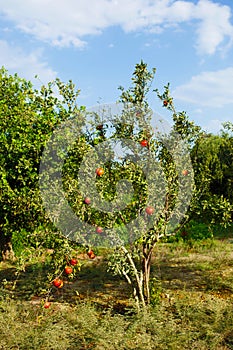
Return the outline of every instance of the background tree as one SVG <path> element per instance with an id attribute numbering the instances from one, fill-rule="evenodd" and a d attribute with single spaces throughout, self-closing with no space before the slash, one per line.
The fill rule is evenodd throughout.
<path id="1" fill-rule="evenodd" d="M 154 90 L 159 98 L 163 102 L 163 107 L 172 112 L 173 122 L 173 127 L 185 140 L 189 147 L 195 179 L 195 190 L 193 193 L 193 199 L 189 209 L 189 213 L 183 221 L 183 225 L 194 219 L 210 224 L 219 223 L 225 226 L 231 222 L 232 202 L 232 170 L 233 158 L 232 153 L 233 149 L 232 144 L 232 122 L 223 123 L 223 129 L 219 135 L 208 134 L 192 121 L 190 121 L 185 111 L 177 112 L 174 105 L 173 100 L 170 94 L 170 85 L 169 83 L 164 87 L 164 91 L 161 95 L 157 89 Z"/>
<path id="2" fill-rule="evenodd" d="M 44 145 L 53 131 L 56 125 L 67 118 L 73 112 L 77 111 L 76 101 L 79 91 L 75 91 L 74 86 L 71 81 L 65 85 L 58 79 L 54 82 L 49 83 L 47 87 L 42 86 L 40 91 L 35 90 L 30 82 L 20 78 L 16 75 L 11 77 L 3 67 L 0 71 L 0 142 L 1 146 L 0 153 L 0 250 L 3 254 L 3 258 L 13 257 L 13 253 L 11 241 L 13 233 L 18 233 L 20 237 L 20 231 L 26 230 L 29 233 L 34 231 L 40 225 L 48 226 L 52 227 L 51 223 L 46 216 L 41 201 L 38 184 L 39 166 Z M 54 85 L 56 85 L 60 93 L 60 100 L 54 94 Z"/>
<path id="3" fill-rule="evenodd" d="M 197 187 L 201 190 L 198 205 L 198 210 L 192 214 L 195 218 L 207 223 L 216 223 L 220 222 L 226 225 L 230 220 L 230 212 L 232 207 L 233 199 L 232 195 L 233 191 L 233 177 L 232 173 L 233 155 L 233 139 L 228 132 L 223 132 L 219 135 L 205 134 L 197 140 L 192 150 L 192 155 L 193 165 L 195 172 L 195 176 Z"/>

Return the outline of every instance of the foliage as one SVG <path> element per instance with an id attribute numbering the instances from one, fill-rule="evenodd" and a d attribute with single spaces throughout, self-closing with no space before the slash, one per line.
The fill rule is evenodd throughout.
<path id="1" fill-rule="evenodd" d="M 0 140 L 1 146 L 0 159 L 0 248 L 3 252 L 4 245 L 10 243 L 12 235 L 15 237 L 26 231 L 31 234 L 38 226 L 43 225 L 49 227 L 52 231 L 52 226 L 45 215 L 40 196 L 38 183 L 39 167 L 43 147 L 56 126 L 78 109 L 74 102 L 80 91 L 75 92 L 72 82 L 65 84 L 58 79 L 54 82 L 49 83 L 47 87 L 42 86 L 40 91 L 35 90 L 30 82 L 20 78 L 16 75 L 11 77 L 3 67 L 0 72 Z M 54 96 L 54 86 L 57 86 L 62 100 Z"/>
<path id="2" fill-rule="evenodd" d="M 213 238 L 213 225 L 211 226 L 206 224 L 202 222 L 197 222 L 193 220 L 190 220 L 184 227 L 179 234 L 183 239 L 187 241 L 191 241 L 193 240 L 195 241 L 200 240 L 204 240 L 208 239 Z"/>
<path id="3" fill-rule="evenodd" d="M 194 166 L 196 166 L 196 176 L 198 181 L 201 182 L 203 177 L 208 178 L 207 187 L 204 194 L 206 196 L 209 192 L 209 196 L 213 195 L 213 194 L 219 197 L 222 196 L 227 199 L 232 203 L 232 194 L 233 190 L 232 185 L 233 181 L 232 177 L 233 151 L 233 138 L 227 133 L 223 133 L 220 135 L 212 135 L 208 134 L 201 138 L 197 141 L 193 150 L 192 154 L 194 162 Z"/>
<path id="4" fill-rule="evenodd" d="M 221 135 L 202 135 L 196 142 L 191 152 L 195 175 L 195 179 L 197 187 L 199 190 L 199 201 L 196 201 L 195 208 L 193 216 L 196 217 L 207 223 L 221 223 L 226 226 L 231 222 L 232 216 L 232 206 L 233 180 L 232 176 L 233 152 L 233 138 L 227 133 Z"/>

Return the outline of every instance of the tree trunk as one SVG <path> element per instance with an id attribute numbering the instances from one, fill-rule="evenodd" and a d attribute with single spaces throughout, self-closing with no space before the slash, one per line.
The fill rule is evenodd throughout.
<path id="1" fill-rule="evenodd" d="M 146 244 L 143 245 L 143 257 L 142 261 L 143 281 L 143 292 L 146 304 L 149 305 L 150 303 L 150 283 L 149 285 L 150 280 L 151 262 L 151 258 L 153 249 L 156 242 L 155 242 L 150 246 L 149 246 Z"/>
<path id="2" fill-rule="evenodd" d="M 0 250 L 2 255 L 2 259 L 3 261 L 8 260 L 14 260 L 15 258 L 14 252 L 12 247 L 11 238 L 12 238 L 11 235 L 5 235 L 2 233 L 0 233 Z"/>
<path id="3" fill-rule="evenodd" d="M 143 291 L 145 299 L 147 305 L 150 304 L 150 289 L 149 285 L 150 277 L 150 257 L 148 256 L 143 258 Z"/>
<path id="4" fill-rule="evenodd" d="M 147 306 L 146 305 L 144 297 L 143 288 L 143 272 L 142 270 L 140 275 L 135 265 L 133 259 L 127 249 L 123 246 L 121 246 L 121 248 L 124 252 L 126 255 L 135 275 L 137 289 L 134 289 L 134 295 L 138 305 L 140 308 L 139 301 L 140 300 L 143 307 Z"/>

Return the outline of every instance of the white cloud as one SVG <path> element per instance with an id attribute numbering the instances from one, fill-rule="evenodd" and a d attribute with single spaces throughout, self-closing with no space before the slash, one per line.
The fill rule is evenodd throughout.
<path id="1" fill-rule="evenodd" d="M 197 30 L 198 38 L 196 46 L 199 53 L 206 52 L 207 54 L 211 54 L 215 53 L 217 47 L 223 42 L 225 37 L 230 37 L 229 43 L 231 46 L 233 37 L 233 27 L 230 22 L 231 12 L 229 7 L 218 4 L 208 0 L 201 0 L 197 5 L 195 9 L 195 13 L 196 17 L 200 17 L 202 20 Z"/>
<path id="2" fill-rule="evenodd" d="M 176 87 L 172 94 L 174 98 L 191 103 L 193 103 L 199 106 L 214 107 L 218 108 L 223 107 L 228 104 L 233 104 L 233 67 L 229 67 L 223 70 L 215 71 L 203 72 L 200 74 L 192 77 L 190 81 L 180 86 Z"/>
<path id="3" fill-rule="evenodd" d="M 51 69 L 48 65 L 42 58 L 43 50 L 38 50 L 28 53 L 24 52 L 21 48 L 9 45 L 6 41 L 0 40 L 0 53 L 1 51 L 0 60 L 0 66 L 4 66 L 12 74 L 16 73 L 26 79 L 33 81 L 35 76 L 37 74 L 42 84 L 45 84 L 54 79 L 57 75 L 57 73 Z"/>
<path id="4" fill-rule="evenodd" d="M 16 28 L 28 34 L 32 35 L 37 39 L 54 45 L 63 47 L 70 46 L 81 48 L 85 46 L 88 35 L 99 35 L 105 28 L 117 25 L 127 32 L 145 30 L 158 34 L 162 31 L 171 26 L 176 26 L 185 22 L 191 23 L 195 26 L 197 35 L 196 42 L 196 47 L 199 53 L 204 54 L 213 54 L 221 45 L 225 45 L 228 38 L 228 45 L 232 45 L 233 31 L 233 26 L 230 21 L 231 12 L 230 7 L 221 5 L 211 0 L 200 0 L 196 3 L 186 0 L 89 0 L 59 0 L 55 1 L 51 0 L 7 0 L 0 0 L 1 9 L 0 12 L 9 20 L 15 23 Z"/>

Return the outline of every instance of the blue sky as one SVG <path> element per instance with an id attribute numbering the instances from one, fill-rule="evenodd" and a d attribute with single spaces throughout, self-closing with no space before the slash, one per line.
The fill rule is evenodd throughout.
<path id="1" fill-rule="evenodd" d="M 0 0 L 0 66 L 4 66 L 12 73 L 17 73 L 22 77 L 29 79 L 38 87 L 38 81 L 34 78 L 36 74 L 44 84 L 58 77 L 65 81 L 71 79 L 81 91 L 79 103 L 88 107 L 94 106 L 97 102 L 108 103 L 115 102 L 119 96 L 118 85 L 128 88 L 135 65 L 142 59 L 147 63 L 149 68 L 156 67 L 156 73 L 153 87 L 162 90 L 164 85 L 170 82 L 172 94 L 178 111 L 187 111 L 190 118 L 209 132 L 218 132 L 221 127 L 221 123 L 228 120 L 233 121 L 233 0 L 60 0 Z M 149 96 L 151 107 L 169 121 L 169 116 L 154 93 Z"/>

